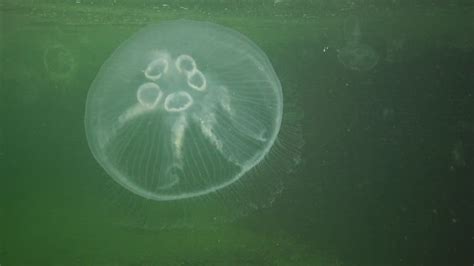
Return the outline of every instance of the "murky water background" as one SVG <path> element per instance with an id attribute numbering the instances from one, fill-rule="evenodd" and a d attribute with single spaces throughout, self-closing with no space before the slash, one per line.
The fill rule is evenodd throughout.
<path id="1" fill-rule="evenodd" d="M 472 265 L 474 240 L 474 183 L 473 179 L 474 145 L 474 5 L 468 1 L 289 1 L 103 1 L 1 1 L 0 6 L 0 120 L 0 265 Z M 84 109 L 87 92 L 100 67 L 118 45 L 138 29 L 151 22 L 179 18 L 205 20 L 231 27 L 245 34 L 261 47 L 269 57 L 285 91 L 299 103 L 294 115 L 300 118 L 305 142 L 295 167 L 271 193 L 264 193 L 254 206 L 238 209 L 204 201 L 195 204 L 157 205 L 129 195 L 106 175 L 88 149 L 84 131 Z"/>

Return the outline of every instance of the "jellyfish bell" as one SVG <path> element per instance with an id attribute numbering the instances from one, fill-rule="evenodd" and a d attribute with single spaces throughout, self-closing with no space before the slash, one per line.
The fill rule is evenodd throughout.
<path id="1" fill-rule="evenodd" d="M 75 58 L 70 50 L 64 45 L 60 43 L 53 43 L 44 49 L 43 54 L 43 65 L 46 72 L 51 80 L 56 82 L 65 81 L 71 79 L 75 73 L 77 67 L 76 64 Z"/>
<path id="2" fill-rule="evenodd" d="M 362 35 L 360 23 L 358 16 L 348 16 L 344 21 L 343 29 L 344 37 L 345 42 L 344 47 L 340 48 L 337 55 L 338 59 L 346 68 L 357 71 L 367 71 L 371 69 L 376 66 L 379 60 L 379 56 L 377 52 L 371 46 L 367 44 L 362 41 Z"/>
<path id="3" fill-rule="evenodd" d="M 103 66 L 89 92 L 86 110 L 86 128 L 88 140 L 93 154 L 105 170 L 119 183 L 134 193 L 153 200 L 174 200 L 204 195 L 232 184 L 263 159 L 275 141 L 281 125 L 283 106 L 283 99 L 280 83 L 264 53 L 238 33 L 214 24 L 185 21 L 177 21 L 146 27 L 121 46 Z M 169 165 L 182 165 L 181 177 L 165 190 L 159 185 L 162 179 L 169 180 Z M 107 134 L 107 142 L 101 141 L 99 136 Z M 145 128 L 144 124 L 158 125 Z"/>
<path id="4" fill-rule="evenodd" d="M 42 50 L 42 69 L 43 81 L 46 82 L 45 86 L 49 88 L 50 92 L 60 97 L 71 97 L 73 93 L 72 89 L 76 83 L 75 82 L 78 72 L 78 63 L 74 50 L 74 46 L 66 42 L 62 42 L 56 39 L 55 41 L 53 37 L 42 44 L 41 48 Z"/>
<path id="5" fill-rule="evenodd" d="M 347 68 L 352 70 L 361 71 L 367 71 L 371 69 L 376 66 L 379 60 L 379 57 L 376 51 L 370 46 L 364 43 L 361 43 L 354 46 L 346 46 L 338 50 L 338 60 Z"/>
<path id="6" fill-rule="evenodd" d="M 301 132 L 299 128 L 300 116 L 293 115 L 298 108 L 292 103 L 295 97 L 287 98 L 268 58 L 252 41 L 236 31 L 212 23 L 178 20 L 145 27 L 122 44 L 102 66 L 89 91 L 86 105 L 85 126 L 88 143 L 94 157 L 116 183 L 147 202 L 177 202 L 188 209 L 192 205 L 206 202 L 205 206 L 224 206 L 221 210 L 242 210 L 250 206 L 260 206 L 281 191 L 281 180 L 292 168 L 300 155 L 302 143 Z M 176 205 L 153 205 L 175 210 Z"/>

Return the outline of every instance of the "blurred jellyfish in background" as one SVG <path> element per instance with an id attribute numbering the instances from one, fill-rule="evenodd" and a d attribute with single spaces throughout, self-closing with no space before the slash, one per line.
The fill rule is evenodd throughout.
<path id="1" fill-rule="evenodd" d="M 43 59 L 43 65 L 49 77 L 53 80 L 57 81 L 70 79 L 74 73 L 76 69 L 76 61 L 74 57 L 67 47 L 60 43 L 56 43 L 49 46 L 44 50 Z"/>
<path id="2" fill-rule="evenodd" d="M 454 168 L 462 168 L 466 166 L 466 163 L 465 154 L 463 142 L 459 140 L 455 142 L 451 150 L 451 154 L 452 166 Z"/>
<path id="3" fill-rule="evenodd" d="M 59 28 L 56 28 L 48 33 L 46 41 L 41 44 L 42 67 L 44 75 L 45 86 L 52 92 L 67 95 L 72 91 L 73 87 L 77 86 L 77 81 L 79 66 L 79 60 L 77 57 L 77 51 L 85 51 L 84 46 L 81 42 L 82 38 L 78 39 L 73 31 Z"/>
<path id="4" fill-rule="evenodd" d="M 363 42 L 361 27 L 359 18 L 356 16 L 350 16 L 344 20 L 344 28 L 343 26 L 345 44 L 342 48 L 338 50 L 338 59 L 346 68 L 357 71 L 367 71 L 371 69 L 376 66 L 379 60 L 379 57 L 377 53 L 372 47 L 367 44 Z"/>

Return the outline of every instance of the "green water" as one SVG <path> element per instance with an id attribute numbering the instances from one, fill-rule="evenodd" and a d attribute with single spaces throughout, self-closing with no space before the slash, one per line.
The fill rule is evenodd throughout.
<path id="1" fill-rule="evenodd" d="M 2 0 L 0 6 L 0 265 L 351 265 L 472 265 L 474 261 L 474 180 L 474 4 L 469 1 L 280 1 L 76 1 L 24 1 Z M 241 31 L 263 49 L 272 63 L 287 97 L 294 97 L 304 142 L 297 166 L 284 176 L 281 186 L 255 200 L 258 204 L 236 210 L 232 204 L 219 205 L 216 199 L 202 202 L 158 203 L 140 200 L 115 184 L 94 159 L 88 147 L 84 130 L 84 111 L 87 92 L 100 67 L 120 43 L 148 23 L 180 18 L 210 21 Z M 378 57 L 377 63 L 368 69 L 354 70 L 339 61 L 338 52 L 349 44 L 343 24 L 349 16 L 358 18 L 362 36 L 357 41 L 374 50 Z"/>

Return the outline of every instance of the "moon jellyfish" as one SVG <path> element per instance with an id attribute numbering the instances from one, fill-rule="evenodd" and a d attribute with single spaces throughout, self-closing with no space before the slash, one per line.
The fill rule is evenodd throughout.
<path id="1" fill-rule="evenodd" d="M 451 167 L 452 171 L 453 170 L 457 168 L 462 168 L 466 166 L 466 162 L 465 149 L 462 141 L 458 140 L 454 145 L 451 151 L 451 160 L 453 165 Z"/>
<path id="2" fill-rule="evenodd" d="M 76 62 L 74 57 L 70 51 L 63 45 L 58 43 L 56 43 L 44 49 L 43 58 L 43 64 L 49 76 L 52 80 L 59 81 L 70 79 L 73 75 L 76 69 Z"/>
<path id="3" fill-rule="evenodd" d="M 362 71 L 367 71 L 371 69 L 378 63 L 379 57 L 375 50 L 371 47 L 361 41 L 362 33 L 360 27 L 360 23 L 358 18 L 354 16 L 351 16 L 344 20 L 344 32 L 345 46 L 338 51 L 338 60 L 346 67 L 353 70 Z"/>
<path id="4" fill-rule="evenodd" d="M 86 104 L 85 125 L 88 142 L 94 157 L 113 179 L 128 190 L 144 198 L 159 201 L 184 199 L 205 195 L 234 186 L 238 187 L 243 178 L 263 164 L 278 144 L 277 140 L 284 120 L 283 92 L 279 81 L 268 58 L 260 48 L 245 36 L 229 28 L 206 22 L 178 20 L 145 27 L 122 44 L 102 66 L 89 91 Z M 294 150 L 298 150 L 300 142 L 294 141 Z M 267 186 L 278 180 L 267 180 Z M 293 153 L 290 147 L 288 154 Z"/>

